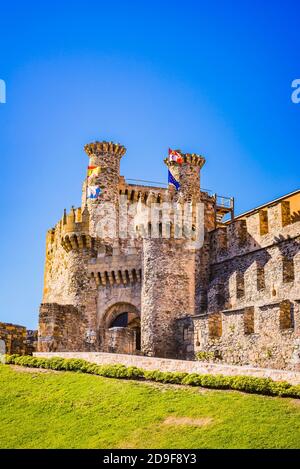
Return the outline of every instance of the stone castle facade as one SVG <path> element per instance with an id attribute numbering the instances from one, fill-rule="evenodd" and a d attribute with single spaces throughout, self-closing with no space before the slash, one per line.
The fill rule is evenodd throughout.
<path id="1" fill-rule="evenodd" d="M 120 174 L 120 161 L 126 150 L 122 145 L 105 142 L 95 142 L 85 146 L 90 167 L 102 168 L 93 181 L 94 187 L 101 187 L 101 195 L 95 199 L 88 198 L 88 179 L 83 183 L 81 208 L 73 208 L 47 233 L 43 301 L 40 309 L 38 347 L 39 352 L 83 351 L 140 354 L 150 356 L 217 361 L 225 363 L 296 370 L 300 368 L 300 190 L 237 217 L 233 214 L 233 199 L 219 197 L 201 189 L 200 174 L 205 161 L 202 156 L 182 153 L 182 163 L 164 160 L 169 169 L 175 165 L 180 184 L 179 191 L 172 186 L 162 187 L 126 182 Z M 187 225 L 191 226 L 190 230 L 181 229 Z M 155 218 L 146 216 L 155 212 Z"/>

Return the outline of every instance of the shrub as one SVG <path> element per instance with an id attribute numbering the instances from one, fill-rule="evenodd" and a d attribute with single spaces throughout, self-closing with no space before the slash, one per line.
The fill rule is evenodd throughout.
<path id="1" fill-rule="evenodd" d="M 247 376 L 230 376 L 190 373 L 192 374 L 177 372 L 164 372 L 157 370 L 149 371 L 140 369 L 133 366 L 127 367 L 121 364 L 109 365 L 97 365 L 81 359 L 66 359 L 58 357 L 47 358 L 15 355 L 5 355 L 5 363 L 37 368 L 44 368 L 57 370 L 82 372 L 110 378 L 125 379 L 142 379 L 164 383 L 188 385 L 216 389 L 231 389 L 245 392 L 276 396 L 300 398 L 300 385 L 292 385 L 287 382 L 276 382 L 268 378 L 263 378 Z"/>
<path id="2" fill-rule="evenodd" d="M 223 389 L 229 389 L 230 387 L 230 383 L 231 377 L 229 377 L 221 375 L 201 375 L 194 373 L 195 374 L 190 374 L 184 379 L 182 384 L 186 384 L 196 386 L 200 386 L 208 388 Z"/>
<path id="3" fill-rule="evenodd" d="M 182 384 L 182 383 L 184 379 L 187 375 L 187 373 L 175 372 L 163 372 L 156 370 L 152 371 L 144 371 L 143 374 L 145 379 L 154 381 L 158 382 L 174 384 Z"/>
<path id="4" fill-rule="evenodd" d="M 233 376 L 231 382 L 231 388 L 234 389 L 244 391 L 250 393 L 255 392 L 261 394 L 268 394 L 266 395 L 272 394 L 270 385 L 272 380 L 268 378 L 260 378 L 244 376 Z"/>
<path id="5" fill-rule="evenodd" d="M 135 379 L 134 378 L 138 379 L 140 378 L 144 378 L 144 371 L 142 369 L 132 366 L 127 368 L 127 377 Z"/>
<path id="6" fill-rule="evenodd" d="M 201 376 L 200 375 L 195 373 L 190 373 L 192 374 L 189 374 L 183 379 L 182 384 L 186 385 L 197 386 L 201 386 L 201 379 L 200 381 Z"/>

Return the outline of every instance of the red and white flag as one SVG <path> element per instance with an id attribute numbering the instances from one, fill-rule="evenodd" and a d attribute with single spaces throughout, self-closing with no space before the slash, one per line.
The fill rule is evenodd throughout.
<path id="1" fill-rule="evenodd" d="M 183 161 L 182 155 L 177 151 L 170 149 L 169 150 L 169 161 L 173 161 L 179 163 L 180 165 Z"/>

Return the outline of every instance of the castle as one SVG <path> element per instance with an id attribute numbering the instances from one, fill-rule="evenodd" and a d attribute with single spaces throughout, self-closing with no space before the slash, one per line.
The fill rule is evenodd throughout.
<path id="1" fill-rule="evenodd" d="M 171 185 L 164 187 L 147 183 L 126 182 L 120 174 L 120 161 L 126 150 L 122 145 L 106 142 L 96 142 L 84 146 L 88 157 L 88 176 L 83 183 L 81 207 L 72 209 L 47 233 L 43 299 L 40 309 L 38 347 L 39 352 L 80 351 L 97 351 L 200 360 L 294 370 L 300 370 L 300 190 L 235 217 L 233 198 L 221 197 L 201 189 L 200 174 L 206 159 L 199 155 L 174 152 L 181 156 L 180 162 L 166 158 L 165 163 L 177 178 L 178 186 Z M 190 225 L 191 230 L 184 230 L 185 225 Z"/>

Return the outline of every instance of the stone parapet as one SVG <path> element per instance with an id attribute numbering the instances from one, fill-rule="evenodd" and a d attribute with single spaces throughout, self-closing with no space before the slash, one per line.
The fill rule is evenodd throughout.
<path id="1" fill-rule="evenodd" d="M 69 214 L 64 213 L 64 215 L 60 223 L 61 231 L 61 244 L 64 249 L 68 252 L 72 250 L 81 250 L 86 249 L 90 250 L 95 247 L 95 240 L 93 240 L 89 233 L 89 212 L 86 206 L 82 213 L 81 208 L 76 209 L 72 208 Z"/>
<path id="2" fill-rule="evenodd" d="M 94 155 L 98 156 L 99 155 L 115 155 L 121 158 L 126 152 L 126 148 L 122 145 L 118 143 L 109 142 L 103 141 L 101 142 L 98 141 L 84 145 L 84 149 L 88 156 L 91 157 Z"/>
<path id="3" fill-rule="evenodd" d="M 179 346 L 178 351 L 180 356 L 187 358 L 193 358 L 199 353 L 203 355 L 212 355 L 214 361 L 237 365 L 248 365 L 279 369 L 286 369 L 300 371 L 300 316 L 299 301 L 282 300 L 262 304 L 258 304 L 249 302 L 247 306 L 233 309 L 221 310 L 217 313 L 179 319 L 177 334 Z"/>
<path id="4" fill-rule="evenodd" d="M 275 381 L 286 381 L 294 385 L 300 384 L 300 372 L 292 371 L 286 371 L 277 369 L 261 368 L 250 366 L 241 366 L 221 364 L 217 364 L 205 362 L 159 358 L 113 353 L 92 353 L 60 352 L 58 353 L 35 353 L 34 356 L 45 358 L 51 358 L 55 356 L 59 356 L 63 358 L 70 358 L 83 359 L 101 365 L 105 365 L 122 364 L 126 366 L 135 366 L 147 370 L 157 370 L 165 372 L 180 372 L 206 374 L 232 376 L 248 376 L 264 378 L 270 378 Z"/>
<path id="5" fill-rule="evenodd" d="M 277 223 L 267 229 L 265 222 L 266 218 L 264 214 L 262 223 L 259 212 L 249 215 L 246 219 L 238 219 L 227 225 L 218 228 L 210 233 L 211 255 L 211 264 L 214 264 L 229 260 L 237 256 L 260 250 L 279 244 L 283 241 L 299 236 L 300 230 L 300 221 L 286 223 L 282 224 Z M 272 207 L 273 211 L 277 210 L 280 206 Z"/>

